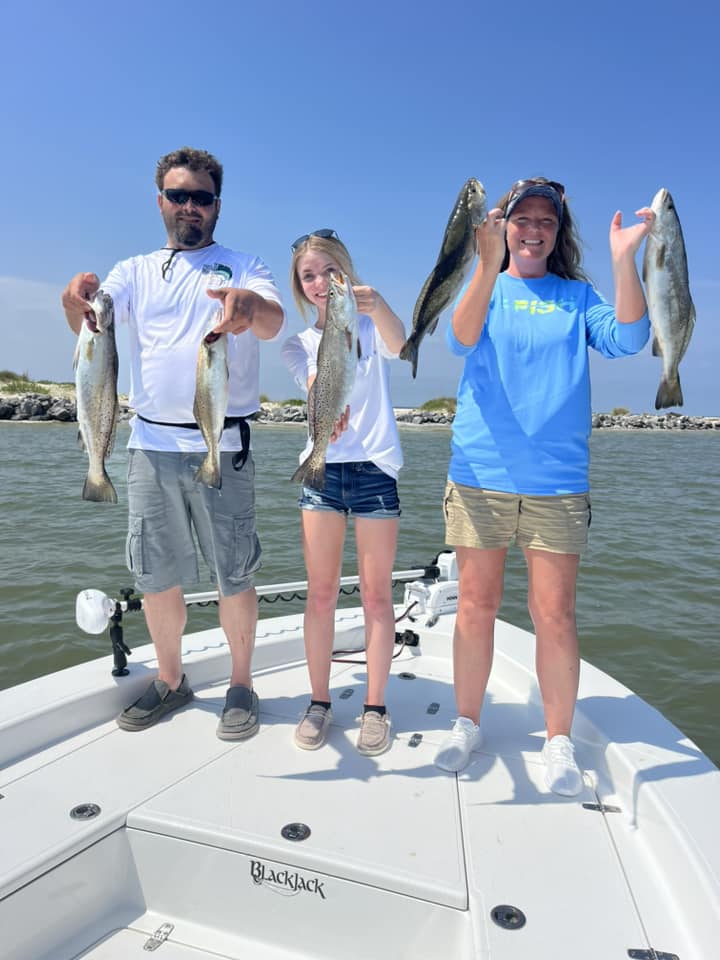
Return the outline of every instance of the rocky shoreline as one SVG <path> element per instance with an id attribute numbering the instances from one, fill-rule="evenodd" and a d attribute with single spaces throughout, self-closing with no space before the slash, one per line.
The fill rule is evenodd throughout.
<path id="1" fill-rule="evenodd" d="M 57 396 L 34 393 L 28 393 L 23 395 L 0 394 L 0 421 L 29 422 L 76 422 L 76 408 L 74 399 L 66 396 Z M 692 417 L 672 412 L 660 414 L 613 414 L 597 413 L 592 416 L 593 429 L 698 430 L 720 430 L 720 417 Z M 257 423 L 300 423 L 306 421 L 306 405 L 263 402 L 259 411 L 253 418 Z M 395 412 L 397 422 L 412 425 L 448 425 L 452 423 L 454 415 L 451 410 L 430 411 L 422 409 L 396 408 Z M 120 403 L 120 420 L 127 420 L 134 413 L 122 397 Z"/>

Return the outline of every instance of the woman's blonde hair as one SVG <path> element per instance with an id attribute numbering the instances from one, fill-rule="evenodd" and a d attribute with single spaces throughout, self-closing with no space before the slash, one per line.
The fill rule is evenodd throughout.
<path id="1" fill-rule="evenodd" d="M 306 317 L 307 307 L 311 304 L 304 294 L 297 269 L 300 258 L 311 250 L 324 253 L 335 261 L 343 273 L 348 276 L 352 284 L 357 285 L 361 282 L 357 275 L 350 255 L 344 244 L 337 238 L 328 238 L 311 235 L 298 245 L 293 252 L 290 268 L 290 285 L 294 300 L 302 316 Z"/>

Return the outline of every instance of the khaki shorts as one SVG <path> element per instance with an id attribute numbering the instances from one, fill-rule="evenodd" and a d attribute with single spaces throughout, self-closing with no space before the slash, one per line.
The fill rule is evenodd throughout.
<path id="1" fill-rule="evenodd" d="M 446 524 L 446 543 L 451 546 L 484 549 L 499 549 L 508 547 L 514 539 L 519 547 L 564 554 L 582 554 L 587 546 L 591 514 L 591 501 L 588 493 L 550 496 L 532 496 L 500 492 L 465 486 L 448 481 L 445 492 L 444 509 Z"/>

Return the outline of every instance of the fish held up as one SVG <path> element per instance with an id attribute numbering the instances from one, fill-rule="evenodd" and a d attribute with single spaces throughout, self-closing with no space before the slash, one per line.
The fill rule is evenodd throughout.
<path id="1" fill-rule="evenodd" d="M 645 284 L 649 315 L 653 329 L 652 354 L 662 358 L 662 374 L 655 401 L 655 409 L 684 405 L 678 367 L 688 347 L 695 324 L 695 309 L 689 290 L 687 259 L 682 229 L 672 196 L 666 188 L 660 188 L 650 205 L 656 216 L 652 231 L 646 236 L 643 265 L 643 279 Z"/>
<path id="2" fill-rule="evenodd" d="M 222 485 L 220 455 L 220 442 L 224 426 L 228 402 L 229 388 L 229 375 L 227 361 L 227 335 L 210 332 L 203 336 L 198 351 L 196 366 L 196 382 L 193 409 L 193 413 L 207 447 L 207 453 L 195 476 L 196 481 L 209 487 L 220 489 Z"/>
<path id="3" fill-rule="evenodd" d="M 318 350 L 316 377 L 310 389 L 307 403 L 309 434 L 313 442 L 312 450 L 290 479 L 321 490 L 325 483 L 326 452 L 337 422 L 347 407 L 355 380 L 358 359 L 360 354 L 358 312 L 350 279 L 343 273 L 335 272 L 329 277 L 325 322 Z"/>
<path id="4" fill-rule="evenodd" d="M 399 358 L 408 360 L 412 365 L 412 377 L 416 378 L 420 343 L 425 335 L 434 333 L 441 313 L 454 301 L 466 278 L 476 251 L 475 230 L 487 217 L 487 199 L 485 190 L 481 182 L 471 177 L 465 183 L 459 193 L 447 224 L 437 262 L 424 284 L 415 305 L 413 317 L 413 330 L 400 351 Z"/>
<path id="5" fill-rule="evenodd" d="M 117 503 L 117 493 L 107 473 L 105 463 L 113 450 L 119 406 L 117 394 L 118 360 L 115 337 L 113 299 L 105 291 L 98 290 L 85 317 L 79 334 L 73 362 L 75 373 L 77 417 L 79 429 L 79 443 L 88 455 L 89 464 L 81 498 L 89 501 Z"/>

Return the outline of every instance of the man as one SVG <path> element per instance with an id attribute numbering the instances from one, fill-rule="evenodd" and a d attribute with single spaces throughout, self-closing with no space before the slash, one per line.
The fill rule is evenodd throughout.
<path id="1" fill-rule="evenodd" d="M 259 407 L 259 340 L 275 340 L 284 330 L 285 318 L 276 282 L 261 259 L 221 246 L 212 239 L 221 206 L 222 165 L 207 152 L 184 147 L 161 158 L 157 166 L 158 204 L 167 234 L 166 247 L 116 264 L 101 286 L 114 300 L 116 321 L 128 324 L 130 340 L 130 405 L 138 415 L 131 420 L 128 473 L 129 523 L 126 560 L 144 597 L 145 617 L 158 659 L 158 676 L 144 694 L 120 714 L 116 722 L 124 730 L 143 730 L 192 699 L 193 694 L 181 665 L 181 638 L 187 621 L 182 585 L 199 579 L 193 527 L 206 562 L 219 587 L 219 618 L 230 647 L 233 671 L 217 733 L 221 739 L 244 739 L 258 731 L 259 704 L 252 686 L 251 665 L 258 608 L 252 577 L 260 565 L 260 546 L 255 529 L 254 466 L 249 447 L 249 428 L 243 419 Z M 206 446 L 194 420 L 195 367 L 201 339 L 210 332 L 228 335 L 229 400 L 221 445 L 221 486 L 218 490 L 195 480 L 195 473 L 205 457 Z M 61 298 L 68 324 L 77 335 L 90 311 L 89 303 L 102 284 L 94 273 L 79 273 L 67 285 Z"/>

